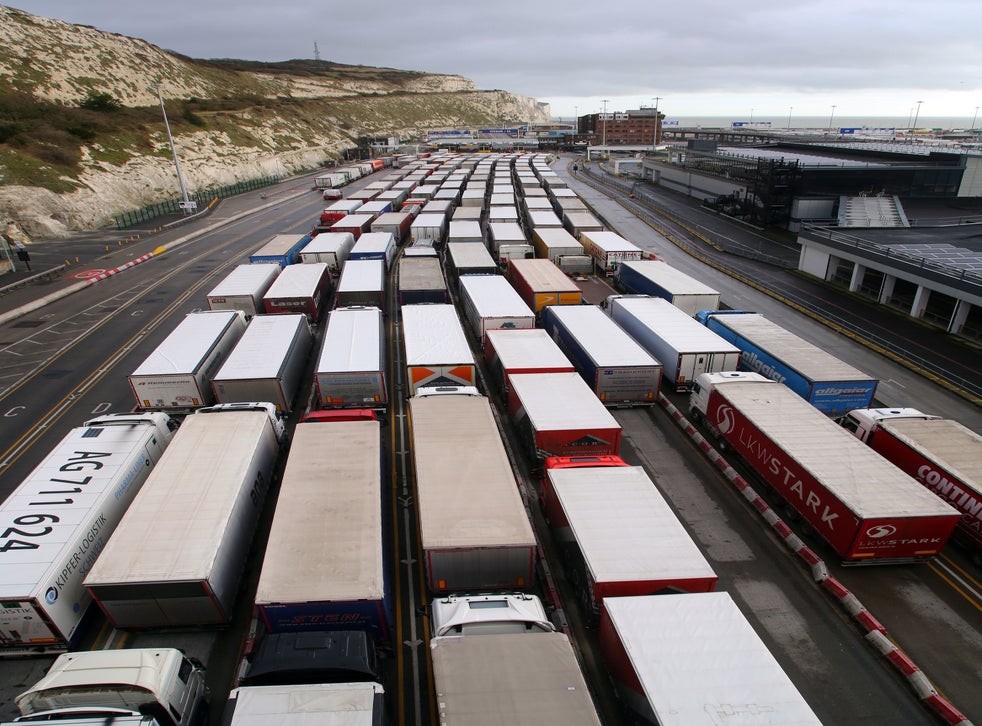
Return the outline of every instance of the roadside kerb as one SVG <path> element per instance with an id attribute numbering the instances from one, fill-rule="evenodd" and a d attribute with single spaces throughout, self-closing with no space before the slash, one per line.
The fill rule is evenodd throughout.
<path id="1" fill-rule="evenodd" d="M 243 211 L 165 244 L 148 253 L 115 268 L 105 271 L 97 276 L 79 282 L 14 309 L 0 314 L 0 326 L 42 308 L 47 305 L 104 280 L 121 272 L 151 259 L 219 228 L 260 211 L 308 194 L 309 190 L 305 190 L 276 200 L 256 208 Z"/>
<path id="2" fill-rule="evenodd" d="M 862 627 L 864 638 L 900 672 L 921 702 L 950 726 L 972 726 L 970 721 L 951 703 L 938 693 L 922 670 L 892 641 L 885 628 L 842 583 L 830 575 L 824 561 L 802 541 L 719 452 L 663 394 L 659 394 L 659 403 L 687 435 L 757 511 L 784 543 L 809 568 L 813 579 Z"/>

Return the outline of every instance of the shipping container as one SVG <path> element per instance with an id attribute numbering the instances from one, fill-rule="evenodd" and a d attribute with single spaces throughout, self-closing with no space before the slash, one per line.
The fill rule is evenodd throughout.
<path id="1" fill-rule="evenodd" d="M 175 423 L 164 413 L 114 414 L 94 418 L 71 430 L 0 505 L 0 522 L 5 523 L 0 549 L 5 554 L 0 574 L 0 655 L 26 655 L 65 649 L 74 645 L 92 600 L 81 582 L 169 443 Z"/>
<path id="2" fill-rule="evenodd" d="M 341 408 L 384 407 L 387 403 L 385 330 L 382 312 L 378 307 L 344 307 L 333 310 L 330 314 L 315 372 L 315 382 L 320 406 L 326 408 Z"/>
<path id="3" fill-rule="evenodd" d="M 544 513 L 555 532 L 559 547 L 569 565 L 567 576 L 579 593 L 586 612 L 598 619 L 605 598 L 682 592 L 709 592 L 715 589 L 717 576 L 668 503 L 642 468 L 637 466 L 591 466 L 588 461 L 579 467 L 550 468 L 548 459 L 540 496 Z"/>
<path id="4" fill-rule="evenodd" d="M 221 404 L 254 401 L 267 401 L 275 405 L 278 412 L 289 412 L 303 382 L 307 361 L 312 345 L 312 333 L 306 316 L 299 314 L 254 316 L 246 330 L 214 377 L 212 383 L 217 401 Z"/>
<path id="5" fill-rule="evenodd" d="M 375 640 L 388 641 L 392 619 L 391 575 L 385 557 L 390 550 L 382 484 L 380 424 L 376 421 L 298 423 L 295 428 L 280 486 L 255 598 L 256 612 L 268 633 L 333 630 L 366 630 Z"/>
<path id="6" fill-rule="evenodd" d="M 248 258 L 251 264 L 262 263 L 273 263 L 283 267 L 294 264 L 299 261 L 300 250 L 313 238 L 308 234 L 303 235 L 293 234 L 279 234 L 270 238 Z"/>
<path id="7" fill-rule="evenodd" d="M 560 227 L 537 227 L 532 230 L 533 244 L 537 257 L 548 259 L 556 262 L 559 257 L 585 254 L 583 246 L 568 232 Z"/>
<path id="8" fill-rule="evenodd" d="M 610 317 L 662 364 L 662 372 L 667 385 L 678 391 L 688 390 L 700 374 L 738 370 L 741 356 L 740 349 L 704 326 L 667 300 L 660 298 L 640 296 L 613 296 L 607 300 Z"/>
<path id="9" fill-rule="evenodd" d="M 543 313 L 542 325 L 573 363 L 587 384 L 605 405 L 627 405 L 652 404 L 657 402 L 662 372 L 662 365 L 626 332 L 595 306 L 552 306 Z"/>
<path id="10" fill-rule="evenodd" d="M 621 436 L 621 427 L 578 373 L 511 374 L 508 398 L 508 409 L 519 430 L 521 438 L 529 451 L 538 459 L 554 456 L 597 455 L 619 455 Z"/>
<path id="11" fill-rule="evenodd" d="M 939 553 L 959 520 L 959 513 L 787 388 L 756 373 L 727 372 L 700 375 L 690 397 L 690 409 L 694 418 L 702 420 L 811 526 L 845 562 L 905 562 L 930 559 Z"/>
<path id="12" fill-rule="evenodd" d="M 463 311 L 477 340 L 483 346 L 487 330 L 500 328 L 509 329 L 535 328 L 535 315 L 505 278 L 499 275 L 468 274 L 460 276 L 460 300 Z"/>
<path id="13" fill-rule="evenodd" d="M 212 289 L 207 293 L 206 298 L 209 310 L 240 310 L 248 317 L 261 313 L 263 309 L 262 298 L 282 269 L 278 264 L 243 264 L 236 267 Z"/>
<path id="14" fill-rule="evenodd" d="M 817 726 L 821 723 L 727 592 L 657 596 L 619 597 L 605 600 L 599 633 L 600 645 L 607 671 L 613 677 L 621 699 L 644 720 L 664 726 L 686 726 L 730 723 Z"/>
<path id="15" fill-rule="evenodd" d="M 390 270 L 397 250 L 396 236 L 389 232 L 366 232 L 357 239 L 349 254 L 349 260 L 359 260 L 378 259 L 383 261 L 386 271 Z"/>
<path id="16" fill-rule="evenodd" d="M 508 389 L 508 379 L 511 374 L 520 373 L 570 372 L 575 370 L 572 364 L 544 329 L 493 329 L 487 331 L 484 347 L 484 356 L 496 385 L 506 393 Z"/>
<path id="17" fill-rule="evenodd" d="M 832 416 L 841 416 L 853 409 L 871 407 L 879 381 L 757 313 L 740 311 L 701 311 L 696 318 L 714 332 L 741 350 L 740 370 L 759 373 L 787 386 L 822 412 Z"/>
<path id="18" fill-rule="evenodd" d="M 325 232 L 317 235 L 301 252 L 301 262 L 305 264 L 322 262 L 327 264 L 331 275 L 336 279 L 348 257 L 349 253 L 355 242 L 354 234 L 346 233 Z"/>
<path id="19" fill-rule="evenodd" d="M 598 232 L 586 232 L 580 236 L 579 240 L 588 254 L 593 258 L 597 270 L 608 277 L 615 275 L 619 269 L 620 265 L 625 262 L 642 260 L 644 253 L 642 249 L 616 233 L 608 231 L 600 231 Z"/>
<path id="20" fill-rule="evenodd" d="M 230 621 L 246 560 L 279 449 L 282 428 L 270 406 L 255 409 L 201 410 L 185 419 L 83 582 L 114 627 L 138 629 L 226 624 Z"/>
<path id="21" fill-rule="evenodd" d="M 408 395 L 414 395 L 420 387 L 446 386 L 477 386 L 475 361 L 454 306 L 449 304 L 424 304 L 420 305 L 403 305 L 401 309 L 404 350 L 409 390 Z"/>
<path id="22" fill-rule="evenodd" d="M 185 412 L 197 407 L 208 405 L 215 399 L 210 381 L 247 328 L 246 315 L 240 310 L 190 312 L 177 326 L 127 378 L 140 409 Z"/>
<path id="23" fill-rule="evenodd" d="M 382 214 L 373 221 L 371 225 L 371 231 L 379 233 L 391 233 L 395 239 L 397 245 L 408 242 L 410 237 L 410 228 L 414 220 L 414 215 L 407 212 L 391 212 Z"/>
<path id="24" fill-rule="evenodd" d="M 266 314 L 300 313 L 306 315 L 311 322 L 316 324 L 319 319 L 324 296 L 330 286 L 329 264 L 321 262 L 292 265 L 284 269 L 263 297 L 263 302 Z"/>
<path id="25" fill-rule="evenodd" d="M 404 254 L 399 263 L 398 278 L 399 299 L 400 305 L 430 303 L 447 303 L 451 301 L 438 257 L 412 257 Z"/>
<path id="26" fill-rule="evenodd" d="M 507 279 L 534 313 L 540 314 L 545 307 L 553 305 L 579 305 L 583 302 L 581 289 L 549 259 L 517 259 L 509 261 L 507 269 Z"/>
<path id="27" fill-rule="evenodd" d="M 344 265 L 335 293 L 335 307 L 360 306 L 369 306 L 385 310 L 385 272 L 384 261 L 379 259 L 359 260 L 349 260 Z"/>
<path id="28" fill-rule="evenodd" d="M 420 537 L 427 586 L 431 592 L 498 589 L 524 589 L 534 585 L 536 541 L 488 399 L 475 395 L 417 395 L 409 399 L 410 425 L 416 485 Z"/>
<path id="29" fill-rule="evenodd" d="M 623 261 L 617 270 L 617 279 L 622 288 L 629 293 L 662 297 L 692 316 L 702 310 L 714 310 L 719 308 L 719 292 L 660 260 L 641 260 L 639 261 Z"/>

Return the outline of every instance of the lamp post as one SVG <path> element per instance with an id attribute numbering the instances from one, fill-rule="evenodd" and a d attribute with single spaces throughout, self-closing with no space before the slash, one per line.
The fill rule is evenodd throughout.
<path id="1" fill-rule="evenodd" d="M 658 112 L 658 103 L 661 99 L 661 97 L 654 97 L 653 99 L 655 102 L 655 111 L 653 147 L 653 152 L 656 151 L 658 140 L 659 115 Z"/>
<path id="2" fill-rule="evenodd" d="M 182 195 L 182 201 L 180 205 L 185 213 L 189 213 L 196 208 L 197 203 L 190 201 L 188 195 L 184 179 L 181 171 L 174 141 L 171 132 L 161 91 L 162 83 L 151 84 L 152 89 L 156 90 L 163 116 L 166 130 Z"/>
<path id="3" fill-rule="evenodd" d="M 793 106 L 789 107 L 789 111 L 787 129 L 789 132 L 791 128 L 791 120 L 792 116 Z"/>
<path id="4" fill-rule="evenodd" d="M 975 113 L 973 117 L 972 123 L 970 128 L 974 131 L 977 118 L 978 118 L 978 114 L 980 107 L 976 105 L 975 109 Z"/>
<path id="5" fill-rule="evenodd" d="M 833 129 L 833 121 L 836 107 L 838 106 L 832 104 L 831 108 L 831 112 L 829 122 L 829 132 L 831 133 Z"/>
<path id="6" fill-rule="evenodd" d="M 917 123 L 919 115 L 920 108 L 923 101 L 916 101 L 917 105 L 911 130 L 912 135 L 916 131 Z"/>
<path id="7" fill-rule="evenodd" d="M 751 108 L 750 115 L 749 125 L 752 129 L 753 125 L 753 122 L 754 108 Z"/>
<path id="8" fill-rule="evenodd" d="M 606 99 L 602 99 L 603 107 L 602 141 L 601 145 L 606 152 L 606 137 L 607 115 L 607 106 L 608 100 Z"/>

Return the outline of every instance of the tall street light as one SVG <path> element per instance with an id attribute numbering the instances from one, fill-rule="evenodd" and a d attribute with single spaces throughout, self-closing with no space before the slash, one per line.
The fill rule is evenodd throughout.
<path id="1" fill-rule="evenodd" d="M 789 106 L 789 111 L 787 128 L 790 132 L 791 126 L 791 120 L 792 116 L 793 106 L 791 106 L 790 108 Z"/>
<path id="2" fill-rule="evenodd" d="M 912 133 L 916 132 L 918 118 L 922 102 L 924 101 L 916 101 L 917 106 L 914 117 L 912 128 Z"/>
<path id="3" fill-rule="evenodd" d="M 653 142 L 653 151 L 656 151 L 658 140 L 659 114 L 658 113 L 658 103 L 661 99 L 661 97 L 654 97 L 655 105 L 654 137 Z"/>
<path id="4" fill-rule="evenodd" d="M 188 195 L 184 179 L 179 165 L 178 156 L 167 117 L 164 103 L 161 91 L 162 83 L 151 84 L 152 89 L 156 90 L 163 116 L 166 130 L 182 195 L 183 200 L 180 205 L 185 213 L 189 213 L 196 208 L 197 203 L 190 201 Z"/>
<path id="5" fill-rule="evenodd" d="M 975 110 L 975 112 L 970 129 L 974 131 L 975 127 L 976 121 L 977 120 L 980 107 L 976 105 Z"/>
<path id="6" fill-rule="evenodd" d="M 837 105 L 831 105 L 831 111 L 828 128 L 830 133 L 832 132 L 833 128 L 833 122 L 836 106 Z"/>

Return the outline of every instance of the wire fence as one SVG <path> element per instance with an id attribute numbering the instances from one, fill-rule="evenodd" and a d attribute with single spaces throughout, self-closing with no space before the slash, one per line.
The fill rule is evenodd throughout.
<path id="1" fill-rule="evenodd" d="M 280 176 L 266 176 L 196 192 L 189 194 L 189 199 L 198 203 L 201 209 L 214 199 L 222 199 L 276 184 L 281 181 Z M 124 212 L 114 216 L 114 222 L 117 229 L 123 229 L 164 216 L 185 213 L 180 206 L 184 199 L 173 199 L 149 205 L 136 210 Z"/>

